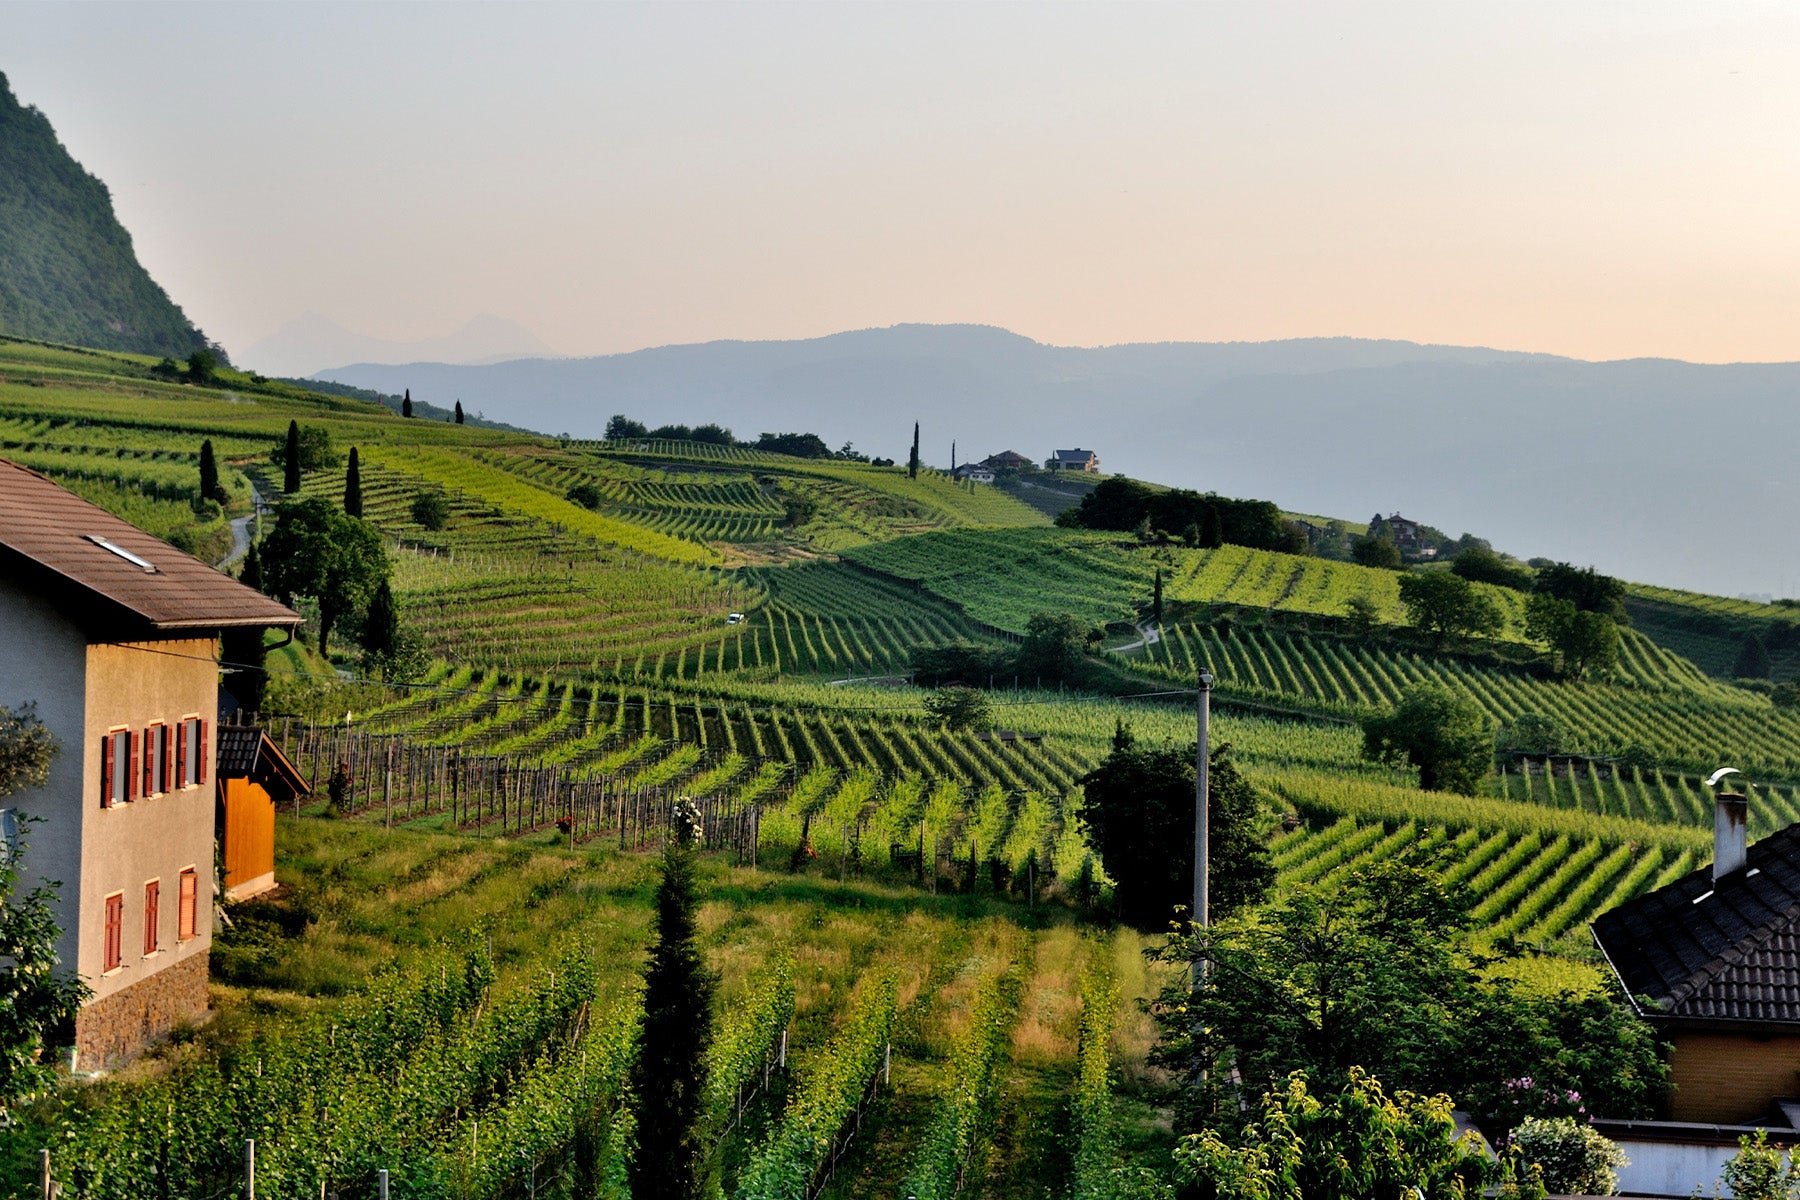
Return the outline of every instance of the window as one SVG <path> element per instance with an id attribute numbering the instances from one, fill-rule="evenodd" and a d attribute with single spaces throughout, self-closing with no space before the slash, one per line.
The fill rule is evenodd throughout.
<path id="1" fill-rule="evenodd" d="M 110 731 L 103 740 L 101 766 L 101 805 L 107 807 L 127 802 L 135 798 L 137 740 L 129 730 Z"/>
<path id="2" fill-rule="evenodd" d="M 146 729 L 143 736 L 142 753 L 142 777 L 141 796 L 148 797 L 171 790 L 168 785 L 169 778 L 168 761 L 168 726 L 157 722 Z"/>
<path id="3" fill-rule="evenodd" d="M 190 718 L 180 722 L 177 751 L 177 776 L 180 787 L 196 786 L 206 783 L 207 739 L 206 721 L 198 718 Z"/>
<path id="4" fill-rule="evenodd" d="M 105 905 L 104 971 L 109 972 L 120 969 L 122 954 L 122 893 L 116 893 L 106 898 Z"/>
<path id="5" fill-rule="evenodd" d="M 152 880 L 145 884 L 143 953 L 147 956 L 154 954 L 159 948 L 159 918 L 160 880 Z"/>
<path id="6" fill-rule="evenodd" d="M 179 878 L 179 889 L 178 934 L 179 940 L 185 941 L 197 936 L 197 907 L 198 903 L 197 876 L 195 869 L 190 868 L 182 871 Z"/>
<path id="7" fill-rule="evenodd" d="M 0 809 L 0 866 L 10 863 L 17 854 L 18 830 L 17 809 Z"/>

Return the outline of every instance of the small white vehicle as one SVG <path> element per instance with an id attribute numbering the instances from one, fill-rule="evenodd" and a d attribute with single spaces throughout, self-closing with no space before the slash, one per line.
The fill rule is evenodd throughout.
<path id="1" fill-rule="evenodd" d="M 732 612 L 727 617 L 727 625 L 734 625 L 744 621 L 744 614 L 740 612 Z"/>

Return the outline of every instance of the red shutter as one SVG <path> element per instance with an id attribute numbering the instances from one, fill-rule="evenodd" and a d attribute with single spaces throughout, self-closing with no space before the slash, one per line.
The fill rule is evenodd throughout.
<path id="1" fill-rule="evenodd" d="M 208 736 L 207 723 L 202 719 L 198 719 L 198 755 L 195 769 L 196 783 L 202 785 L 206 784 L 208 755 Z"/>
<path id="2" fill-rule="evenodd" d="M 104 970 L 109 971 L 116 969 L 121 965 L 122 953 L 122 895 L 114 895 L 106 899 L 105 908 Z"/>
<path id="3" fill-rule="evenodd" d="M 114 736 L 110 733 L 103 738 L 101 762 L 101 807 L 111 807 L 113 803 L 114 745 Z"/>
<path id="4" fill-rule="evenodd" d="M 154 954 L 158 948 L 159 920 L 159 903 L 160 881 L 150 881 L 145 888 L 144 915 L 144 955 Z"/>
<path id="5" fill-rule="evenodd" d="M 123 736 L 125 741 L 126 755 L 128 765 L 125 780 L 125 800 L 130 801 L 138 799 L 139 765 L 141 746 L 140 736 L 130 731 L 124 731 Z"/>
<path id="6" fill-rule="evenodd" d="M 163 775 L 163 792 L 174 792 L 176 778 L 174 756 L 174 750 L 171 744 L 171 730 L 167 725 L 159 726 L 160 734 L 160 759 Z"/>
<path id="7" fill-rule="evenodd" d="M 176 727 L 175 766 L 175 787 L 186 787 L 188 779 L 187 768 L 188 756 L 187 749 L 188 721 L 183 720 Z"/>
<path id="8" fill-rule="evenodd" d="M 189 869 L 180 873 L 179 884 L 178 936 L 180 940 L 188 940 L 197 935 L 197 876 L 195 870 Z"/>
<path id="9" fill-rule="evenodd" d="M 155 762 L 155 726 L 147 728 L 143 733 L 141 753 L 142 757 L 141 796 L 148 798 L 157 792 Z"/>

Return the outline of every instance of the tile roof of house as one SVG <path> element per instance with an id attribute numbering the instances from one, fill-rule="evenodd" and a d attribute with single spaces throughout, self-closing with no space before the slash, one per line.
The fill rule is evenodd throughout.
<path id="1" fill-rule="evenodd" d="M 51 593 L 59 603 L 126 626 L 118 634 L 211 629 L 240 626 L 290 626 L 300 622 L 299 614 L 70 492 L 40 474 L 0 458 L 0 569 L 31 587 Z"/>
<path id="2" fill-rule="evenodd" d="M 1592 924 L 1593 935 L 1631 996 L 1649 997 L 1644 1015 L 1710 1021 L 1800 1024 L 1800 827 L 1797 823 L 1748 846 L 1747 866 L 1714 885 L 1710 864 L 1601 915 Z"/>
<path id="3" fill-rule="evenodd" d="M 256 726 L 222 724 L 216 727 L 216 773 L 219 778 L 250 778 L 262 782 L 278 782 L 292 792 L 305 796 L 310 791 L 302 775 L 261 727 Z"/>
<path id="4" fill-rule="evenodd" d="M 1063 461 L 1070 461 L 1085 462 L 1095 457 L 1094 452 L 1078 448 L 1071 450 L 1054 450 L 1054 458 Z"/>

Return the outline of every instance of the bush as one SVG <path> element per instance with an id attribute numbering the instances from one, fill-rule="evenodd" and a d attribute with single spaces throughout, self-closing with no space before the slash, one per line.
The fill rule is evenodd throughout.
<path id="1" fill-rule="evenodd" d="M 413 521 L 428 531 L 439 531 L 445 528 L 449 517 L 449 506 L 447 498 L 443 492 L 433 489 L 419 492 L 415 497 L 411 507 Z"/>
<path id="2" fill-rule="evenodd" d="M 597 510 L 601 507 L 604 498 L 599 488 L 593 483 L 584 481 L 575 485 L 568 489 L 566 497 L 569 501 L 589 510 Z"/>
<path id="3" fill-rule="evenodd" d="M 1617 1188 L 1616 1168 L 1628 1165 L 1628 1160 L 1618 1146 L 1588 1126 L 1567 1117 L 1549 1119 L 1529 1118 L 1513 1131 L 1512 1141 L 1527 1162 L 1535 1163 L 1542 1169 L 1545 1188 L 1552 1193 L 1580 1195 L 1613 1195 Z"/>
<path id="4" fill-rule="evenodd" d="M 1743 1136 L 1739 1138 L 1740 1151 L 1726 1165 L 1723 1171 L 1723 1183 L 1741 1200 L 1800 1200 L 1800 1165 L 1795 1162 L 1790 1151 L 1784 1154 L 1782 1145 L 1768 1146 L 1766 1130 L 1758 1129 L 1753 1137 Z"/>

